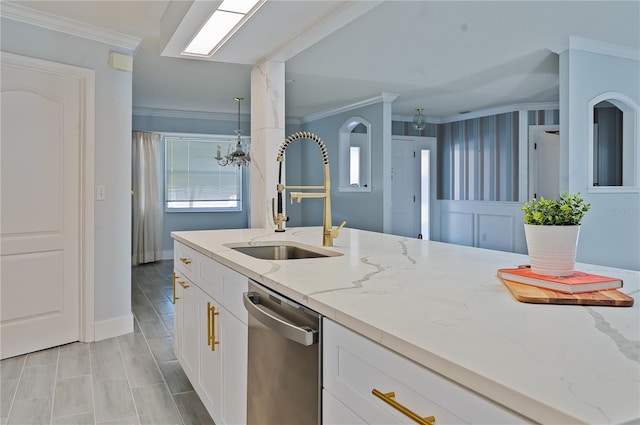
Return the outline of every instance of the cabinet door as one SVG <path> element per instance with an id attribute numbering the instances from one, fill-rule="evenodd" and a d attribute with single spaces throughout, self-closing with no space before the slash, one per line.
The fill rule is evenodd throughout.
<path id="1" fill-rule="evenodd" d="M 181 301 L 182 295 L 182 290 L 179 291 L 177 281 L 180 273 L 174 269 L 173 278 L 173 295 L 172 302 L 174 305 L 174 352 L 178 361 L 182 365 L 183 362 L 181 352 L 183 337 L 183 302 Z"/>
<path id="2" fill-rule="evenodd" d="M 194 284 L 181 273 L 176 273 L 175 282 L 175 303 L 174 310 L 176 329 L 175 327 L 176 341 L 176 356 L 184 370 L 186 375 L 192 380 L 198 376 L 198 341 L 197 336 L 198 328 L 196 304 L 198 289 Z"/>
<path id="3" fill-rule="evenodd" d="M 231 424 L 246 424 L 247 392 L 248 327 L 223 307 L 220 313 L 220 344 L 222 359 L 222 381 L 224 388 L 222 395 L 222 423 Z"/>
<path id="4" fill-rule="evenodd" d="M 220 307 L 217 302 L 202 291 L 198 302 L 199 330 L 200 372 L 197 381 L 199 389 L 198 394 L 206 407 L 215 423 L 220 424 L 224 423 L 221 419 L 221 405 L 223 384 L 222 375 L 222 351 L 223 347 L 220 343 L 220 323 L 223 318 Z"/>

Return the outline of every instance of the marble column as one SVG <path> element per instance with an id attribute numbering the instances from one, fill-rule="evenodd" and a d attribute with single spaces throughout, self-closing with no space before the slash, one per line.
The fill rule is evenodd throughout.
<path id="1" fill-rule="evenodd" d="M 275 227 L 272 220 L 271 205 L 271 199 L 276 196 L 276 188 L 278 177 L 277 149 L 285 138 L 285 64 L 281 62 L 264 62 L 254 66 L 251 73 L 251 173 L 249 196 L 249 227 L 255 228 L 262 227 Z"/>

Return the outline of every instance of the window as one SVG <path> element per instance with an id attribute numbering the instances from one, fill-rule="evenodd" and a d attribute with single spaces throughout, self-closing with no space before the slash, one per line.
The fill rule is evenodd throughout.
<path id="1" fill-rule="evenodd" d="M 235 141 L 231 137 L 211 136 L 165 136 L 165 203 L 166 211 L 242 211 L 242 169 L 231 165 L 220 166 L 215 158 L 218 145 L 224 153 L 231 146 L 235 145 Z"/>
<path id="2" fill-rule="evenodd" d="M 350 187 L 360 187 L 360 161 L 361 163 L 360 154 L 360 146 L 350 146 Z"/>
<path id="3" fill-rule="evenodd" d="M 342 192 L 367 192 L 371 191 L 370 172 L 370 146 L 371 142 L 370 137 L 370 124 L 362 118 L 353 117 L 347 120 L 339 130 L 339 182 L 338 189 Z"/>

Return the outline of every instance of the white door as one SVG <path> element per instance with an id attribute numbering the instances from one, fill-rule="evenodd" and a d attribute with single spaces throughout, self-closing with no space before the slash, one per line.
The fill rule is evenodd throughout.
<path id="1" fill-rule="evenodd" d="M 530 171 L 529 186 L 529 198 L 539 198 L 544 197 L 545 199 L 556 198 L 559 196 L 560 149 L 559 126 L 530 126 L 529 133 L 529 167 Z"/>
<path id="2" fill-rule="evenodd" d="M 392 191 L 391 195 L 392 203 L 392 234 L 410 237 L 417 237 L 418 233 L 416 230 L 416 202 L 415 179 L 416 171 L 415 144 L 413 140 L 395 139 L 392 139 L 392 171 L 391 175 L 392 183 Z"/>
<path id="3" fill-rule="evenodd" d="M 1 359 L 78 340 L 80 335 L 80 252 L 81 222 L 80 218 L 81 184 L 80 178 L 82 111 L 82 89 L 80 80 L 62 74 L 20 65 L 3 53 L 1 69 L 1 189 L 0 257 L 1 279 L 1 303 L 0 324 L 2 336 Z"/>
<path id="4" fill-rule="evenodd" d="M 416 237 L 420 236 L 424 239 L 431 239 L 431 229 L 435 225 L 432 219 L 436 188 L 436 139 L 432 137 L 403 137 L 399 136 L 392 139 L 392 234 L 410 237 Z"/>

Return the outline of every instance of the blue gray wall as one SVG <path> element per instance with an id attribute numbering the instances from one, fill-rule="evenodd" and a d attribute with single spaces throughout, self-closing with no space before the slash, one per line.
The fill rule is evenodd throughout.
<path id="1" fill-rule="evenodd" d="M 331 184 L 332 220 L 335 227 L 346 219 L 348 227 L 381 232 L 383 228 L 382 155 L 382 102 L 302 124 L 302 129 L 318 135 L 325 143 L 328 151 L 330 168 Z M 360 117 L 371 123 L 371 192 L 351 192 L 343 193 L 338 191 L 338 152 L 339 128 L 351 117 Z M 323 181 L 322 159 L 319 148 L 314 142 L 306 139 L 300 139 L 291 144 L 287 149 L 286 155 L 290 155 L 290 151 L 296 144 L 300 150 L 300 159 L 296 159 L 297 163 L 292 164 L 292 157 L 285 158 L 286 164 L 286 181 L 288 185 L 321 185 Z M 287 204 L 287 213 L 291 218 L 288 226 L 307 226 L 322 225 L 323 199 L 305 199 L 299 204 Z"/>
<path id="2" fill-rule="evenodd" d="M 594 124 L 589 122 L 588 103 L 601 93 L 616 92 L 624 95 L 640 105 L 640 60 L 632 59 L 574 49 L 569 49 L 560 54 L 560 84 L 561 190 L 582 193 L 585 200 L 591 203 L 591 209 L 584 217 L 580 234 L 576 261 L 640 270 L 640 188 L 620 188 L 607 193 L 593 187 L 588 178 L 589 156 L 588 129 Z M 640 135 L 636 134 L 635 139 L 636 153 L 639 148 Z"/>

